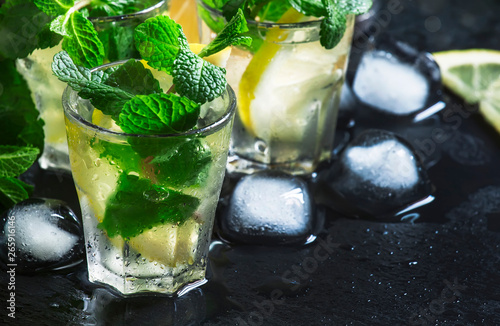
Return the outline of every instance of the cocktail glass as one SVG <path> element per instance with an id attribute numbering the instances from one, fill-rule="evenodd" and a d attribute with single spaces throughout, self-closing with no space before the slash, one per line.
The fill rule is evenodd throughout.
<path id="1" fill-rule="evenodd" d="M 40 114 L 45 123 L 44 127 L 45 139 L 44 151 L 39 160 L 40 166 L 45 169 L 55 169 L 70 170 L 66 137 L 63 110 L 61 103 L 61 97 L 67 84 L 58 80 L 53 74 L 51 68 L 52 59 L 55 54 L 62 50 L 60 44 L 55 47 L 35 50 L 32 54 L 25 58 L 17 60 L 17 68 L 26 80 L 32 93 L 33 99 Z M 133 31 L 136 26 L 151 17 L 168 13 L 170 0 L 163 0 L 152 6 L 139 12 L 120 16 L 102 17 L 89 17 L 103 41 L 109 40 L 109 35 L 114 32 L 116 37 L 111 39 L 121 41 L 116 43 L 104 42 L 106 54 L 105 62 L 115 61 L 138 56 L 134 56 L 135 48 L 133 42 Z"/>
<path id="2" fill-rule="evenodd" d="M 311 174 L 321 161 L 328 160 L 331 156 L 341 91 L 344 81 L 353 32 L 354 15 L 347 16 L 347 29 L 341 41 L 335 48 L 328 50 L 322 47 L 319 40 L 321 20 L 310 20 L 293 10 L 289 10 L 281 19 L 288 21 L 301 21 L 296 23 L 275 23 L 248 21 L 249 32 L 245 34 L 253 38 L 252 47 L 234 47 L 227 65 L 227 79 L 237 95 L 238 101 L 238 109 L 233 130 L 228 167 L 229 172 L 251 173 L 264 169 L 277 169 L 294 174 Z M 219 26 L 223 26 L 224 19 L 218 10 L 208 7 L 203 1 L 199 1 L 199 13 L 211 32 L 203 27 L 204 43 L 216 33 Z"/>
<path id="3" fill-rule="evenodd" d="M 222 96 L 202 106 L 199 120 L 195 130 L 179 134 L 159 135 L 142 135 L 128 134 L 118 131 L 111 120 L 98 111 L 86 100 L 81 99 L 70 87 L 65 90 L 63 98 L 71 168 L 81 207 L 87 253 L 88 272 L 90 281 L 106 284 L 125 294 L 134 294 L 144 292 L 155 292 L 181 295 L 187 290 L 204 283 L 208 249 L 218 200 L 224 176 L 236 100 L 233 90 L 228 86 Z M 98 69 L 105 69 L 117 64 L 109 64 Z M 162 85 L 163 90 L 169 86 Z"/>

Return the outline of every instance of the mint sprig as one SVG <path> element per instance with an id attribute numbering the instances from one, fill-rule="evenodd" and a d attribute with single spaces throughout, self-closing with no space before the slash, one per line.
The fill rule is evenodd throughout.
<path id="1" fill-rule="evenodd" d="M 137 49 L 143 59 L 147 61 L 150 66 L 154 68 L 171 74 L 174 61 L 178 53 L 181 48 L 187 49 L 187 41 L 181 26 L 167 16 L 158 16 L 147 20 L 143 23 L 136 27 L 134 36 Z"/>
<path id="2" fill-rule="evenodd" d="M 91 71 L 90 69 L 81 66 L 77 66 L 66 52 L 62 51 L 54 55 L 54 60 L 52 64 L 52 70 L 57 77 L 78 92 L 79 96 L 85 99 L 89 99 L 93 105 L 97 107 L 106 114 L 113 116 L 116 121 L 125 103 L 137 95 L 151 94 L 158 93 L 162 91 L 157 80 L 153 77 L 151 72 L 133 58 L 120 67 L 122 69 L 111 69 L 111 72 L 104 70 Z"/>
<path id="3" fill-rule="evenodd" d="M 168 188 L 153 184 L 149 180 L 132 175 L 122 174 L 119 179 L 117 191 L 109 198 L 106 204 L 106 209 L 103 221 L 97 226 L 107 231 L 108 236 L 113 237 L 118 235 L 124 238 L 128 238 L 138 235 L 144 231 L 165 223 L 177 224 L 181 224 L 192 215 L 200 203 L 199 199 Z"/>
<path id="4" fill-rule="evenodd" d="M 24 173 L 36 160 L 40 152 L 38 148 L 23 146 L 16 146 L 0 145 L 0 207 L 3 206 L 5 208 L 9 207 L 20 201 L 28 198 L 33 188 L 33 187 L 16 178 L 21 174 Z"/>
<path id="5" fill-rule="evenodd" d="M 0 139 L 0 212 L 23 200 L 28 198 L 34 188 L 18 179 L 19 175 L 25 172 L 35 161 L 43 150 L 44 142 L 43 122 L 39 117 L 39 113 L 36 109 L 25 81 L 17 71 L 13 60 L 3 60 L 0 65 L 0 130 L 2 131 Z"/>
<path id="6" fill-rule="evenodd" d="M 235 16 L 238 10 L 242 10 L 247 20 L 272 21 L 277 22 L 288 9 L 293 8 L 306 16 L 321 18 L 324 20 L 321 24 L 320 39 L 321 44 L 328 50 L 336 46 L 342 37 L 346 29 L 346 20 L 345 16 L 351 14 L 358 15 L 364 13 L 369 10 L 372 5 L 372 0 L 279 0 L 275 1 L 265 0 L 203 0 L 207 6 L 220 10 L 222 14 L 228 21 Z M 201 14 L 208 24 L 217 27 L 215 22 L 208 16 L 204 10 L 201 10 Z"/>
<path id="7" fill-rule="evenodd" d="M 202 49 L 198 55 L 201 57 L 205 57 L 221 51 L 227 47 L 231 45 L 243 45 L 250 46 L 252 39 L 247 36 L 243 36 L 240 34 L 247 32 L 248 30 L 247 24 L 242 11 L 238 10 L 236 14 L 232 17 L 230 21 L 218 34 L 215 38 L 209 45 Z"/>
<path id="8" fill-rule="evenodd" d="M 51 16 L 58 16 L 50 23 L 50 30 L 63 36 L 62 49 L 67 51 L 77 64 L 89 68 L 102 65 L 104 57 L 104 50 L 103 45 L 97 34 L 97 33 L 91 22 L 78 10 L 90 4 L 91 0 L 84 0 L 76 3 L 72 0 L 34 0 L 35 5 L 42 11 Z"/>

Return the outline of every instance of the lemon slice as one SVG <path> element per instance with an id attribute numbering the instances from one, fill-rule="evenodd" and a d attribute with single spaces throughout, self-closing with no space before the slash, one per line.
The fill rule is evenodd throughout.
<path id="1" fill-rule="evenodd" d="M 442 80 L 443 84 L 452 91 L 463 98 L 469 104 L 479 103 L 480 113 L 500 132 L 500 51 L 484 49 L 470 49 L 468 50 L 457 50 L 433 53 L 433 55 L 441 70 Z"/>
<path id="2" fill-rule="evenodd" d="M 134 249 L 147 259 L 151 261 L 155 261 L 170 267 L 174 267 L 178 265 L 187 264 L 193 264 L 197 246 L 199 234 L 198 230 L 200 226 L 193 218 L 180 225 L 166 224 L 154 227 L 145 231 L 139 235 L 131 238 L 129 242 L 130 247 Z"/>

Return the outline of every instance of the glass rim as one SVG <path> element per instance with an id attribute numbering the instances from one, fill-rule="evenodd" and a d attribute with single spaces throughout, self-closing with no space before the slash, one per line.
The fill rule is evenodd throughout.
<path id="1" fill-rule="evenodd" d="M 137 12 L 122 15 L 108 16 L 88 17 L 89 20 L 93 23 L 102 23 L 120 21 L 133 19 L 139 16 L 150 13 L 155 10 L 160 8 L 164 5 L 171 0 L 161 0 L 154 5 Z"/>
<path id="2" fill-rule="evenodd" d="M 290 23 L 266 22 L 261 22 L 253 20 L 246 19 L 248 25 L 249 24 L 254 25 L 260 28 L 276 28 L 287 29 L 312 28 L 320 27 L 319 26 L 323 20 L 323 18 L 312 20 L 302 22 Z M 223 17 L 221 11 L 215 8 L 210 7 L 206 3 L 201 0 L 197 0 L 200 5 L 205 9 L 210 12 L 219 16 Z"/>
<path id="3" fill-rule="evenodd" d="M 216 132 L 230 121 L 236 110 L 236 96 L 229 83 L 226 86 L 226 91 L 229 97 L 229 101 L 228 106 L 222 115 L 215 121 L 205 126 L 187 131 L 178 133 L 160 134 L 156 134 L 150 135 L 130 133 L 115 131 L 101 127 L 87 120 L 73 110 L 68 108 L 72 106 L 69 102 L 71 102 L 71 96 L 74 94 L 77 100 L 86 100 L 79 96 L 77 91 L 73 90 L 68 84 L 65 89 L 62 98 L 64 114 L 69 116 L 77 122 L 98 133 L 116 137 L 153 138 L 167 138 L 202 135 L 211 132 L 211 131 Z M 92 72 L 123 64 L 129 60 L 122 60 L 109 63 L 91 69 Z"/>

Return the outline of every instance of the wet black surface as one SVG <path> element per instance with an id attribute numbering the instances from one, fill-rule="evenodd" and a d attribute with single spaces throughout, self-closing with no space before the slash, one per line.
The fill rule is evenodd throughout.
<path id="1" fill-rule="evenodd" d="M 209 283 L 176 300 L 159 297 L 149 297 L 124 300 L 87 282 L 84 264 L 62 271 L 33 276 L 15 275 L 15 320 L 8 317 L 10 275 L 5 271 L 0 273 L 1 313 L 0 324 L 17 325 L 309 325 L 500 325 L 500 137 L 473 108 L 445 91 L 443 99 L 447 105 L 434 122 L 412 136 L 424 156 L 432 159 L 426 164 L 428 176 L 435 188 L 434 201 L 415 210 L 402 222 L 384 222 L 346 217 L 334 211 L 325 195 L 321 177 L 310 186 L 315 192 L 319 211 L 324 213 L 325 221 L 316 241 L 306 246 L 270 246 L 230 245 L 215 239 L 210 252 Z M 385 31 L 421 50 L 436 51 L 457 48 L 500 48 L 500 4 L 496 1 L 423 0 L 419 1 L 385 1 L 377 15 L 391 17 Z M 36 182 L 36 195 L 62 199 L 78 210 L 76 196 L 69 177 L 56 173 L 43 173 L 35 169 L 28 177 Z M 357 125 L 353 133 L 366 127 Z M 388 12 L 397 5 L 398 13 Z"/>

